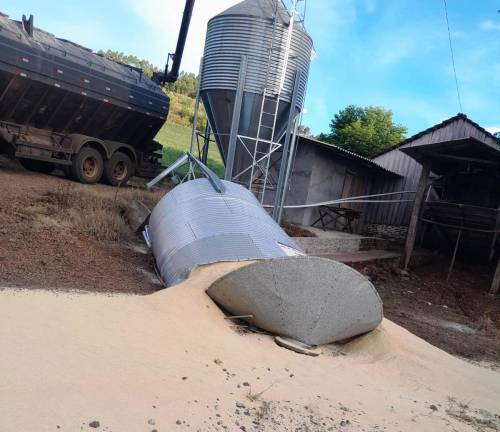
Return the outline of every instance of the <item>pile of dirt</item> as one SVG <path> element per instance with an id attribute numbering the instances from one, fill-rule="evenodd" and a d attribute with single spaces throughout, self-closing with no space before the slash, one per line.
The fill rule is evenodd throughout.
<path id="1" fill-rule="evenodd" d="M 281 226 L 288 236 L 293 237 L 291 238 L 298 237 L 316 237 L 316 234 L 309 230 L 301 226 L 284 221 L 284 222 L 281 223 Z"/>
<path id="2" fill-rule="evenodd" d="M 7 290 L 0 293 L 0 339 L 2 346 L 0 361 L 0 423 L 4 431 L 62 430 L 151 431 L 201 430 L 206 431 L 377 431 L 497 431 L 500 427 L 498 396 L 500 392 L 500 373 L 459 360 L 434 347 L 387 320 L 376 330 L 346 344 L 324 346 L 319 357 L 309 357 L 278 347 L 269 335 L 238 333 L 204 292 L 214 280 L 243 263 L 222 263 L 197 269 L 184 284 L 146 296 L 113 296 Z"/>
<path id="3" fill-rule="evenodd" d="M 144 244 L 127 226 L 122 216 L 127 203 L 137 198 L 152 206 L 165 194 L 169 186 L 150 193 L 140 186 L 117 188 L 102 185 L 81 185 L 62 178 L 28 172 L 3 159 L 0 162 L 0 182 L 2 189 L 0 196 L 0 286 L 15 286 L 50 289 L 72 289 L 103 292 L 119 292 L 143 294 L 154 292 L 161 287 L 154 275 L 151 254 L 144 248 Z"/>

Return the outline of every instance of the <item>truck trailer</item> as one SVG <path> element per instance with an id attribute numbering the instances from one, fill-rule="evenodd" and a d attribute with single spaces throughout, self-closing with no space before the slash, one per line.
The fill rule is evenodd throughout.
<path id="1" fill-rule="evenodd" d="M 186 0 L 183 16 L 175 53 L 169 55 L 164 73 L 156 73 L 151 80 L 141 69 L 105 58 L 73 42 L 59 38 L 34 26 L 33 15 L 20 21 L 13 20 L 0 12 L 0 150 L 17 158 L 25 168 L 50 174 L 56 167 L 62 168 L 68 176 L 83 183 L 97 183 L 102 179 L 113 186 L 125 184 L 131 176 L 154 177 L 160 168 L 161 146 L 154 138 L 167 119 L 170 101 L 160 86 L 177 80 L 193 8 L 195 0 Z"/>

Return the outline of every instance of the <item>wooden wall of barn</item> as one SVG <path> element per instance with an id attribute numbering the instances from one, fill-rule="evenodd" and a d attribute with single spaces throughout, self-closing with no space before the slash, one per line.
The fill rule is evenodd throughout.
<path id="1" fill-rule="evenodd" d="M 385 168 L 397 173 L 404 177 L 396 181 L 390 178 L 375 178 L 371 190 L 372 194 L 402 191 L 415 191 L 417 186 L 421 171 L 421 165 L 399 149 L 434 143 L 447 142 L 471 137 L 493 146 L 497 145 L 494 138 L 464 116 L 459 115 L 414 136 L 405 144 L 392 150 L 388 151 L 373 159 L 378 164 Z M 412 207 L 412 203 L 387 204 L 371 204 L 366 207 L 365 214 L 365 222 L 369 224 L 396 225 L 408 225 Z M 407 199 L 414 198 L 410 194 Z"/>
<path id="2" fill-rule="evenodd" d="M 370 192 L 372 194 L 378 194 L 403 191 L 415 191 L 418 183 L 422 167 L 419 163 L 398 149 L 394 149 L 375 158 L 374 161 L 381 166 L 403 176 L 396 179 L 392 177 L 381 177 L 374 178 Z M 365 209 L 365 223 L 370 224 L 393 225 L 408 225 L 413 203 L 397 203 L 393 204 L 383 203 L 367 205 Z M 401 195 L 403 196 L 385 197 L 379 199 L 412 199 L 414 195 Z"/>

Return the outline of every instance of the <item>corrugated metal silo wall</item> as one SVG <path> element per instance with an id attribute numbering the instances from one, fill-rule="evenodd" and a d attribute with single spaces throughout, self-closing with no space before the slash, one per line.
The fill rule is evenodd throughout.
<path id="1" fill-rule="evenodd" d="M 275 28 L 272 17 L 273 5 L 274 1 L 264 0 L 244 1 L 209 20 L 203 60 L 202 78 L 200 84 L 201 96 L 223 160 L 226 158 L 242 55 L 248 58 L 238 135 L 253 137 L 257 136 L 264 87 L 273 94 L 277 92 L 281 79 L 281 73 L 285 58 L 288 24 L 284 22 L 282 16 L 289 15 L 279 2 L 279 18 Z M 291 45 L 292 54 L 288 60 L 283 89 L 280 95 L 280 102 L 274 129 L 275 137 L 280 136 L 286 128 L 291 103 L 296 71 L 301 71 L 301 76 L 296 109 L 300 109 L 304 102 L 313 43 L 310 37 L 298 23 L 293 30 Z M 252 163 L 247 152 L 240 143 L 236 150 L 234 170 L 237 173 Z M 266 126 L 259 131 L 260 138 L 271 139 L 272 128 Z M 267 101 L 263 110 L 273 114 L 274 103 Z M 255 145 L 250 139 L 244 143 L 253 155 Z M 245 183 L 249 180 L 245 176 L 238 179 Z M 265 117 L 269 123 L 269 114 Z M 271 60 L 269 54 L 272 47 Z"/>
<path id="2" fill-rule="evenodd" d="M 235 183 L 223 181 L 225 189 L 223 193 L 216 192 L 207 179 L 197 179 L 179 185 L 160 200 L 152 212 L 149 224 L 152 248 L 160 274 L 168 286 L 178 283 L 187 277 L 190 271 L 197 266 L 216 262 L 276 258 L 302 253 L 301 249 L 266 212 L 250 191 Z"/>
<path id="3" fill-rule="evenodd" d="M 209 21 L 206 39 L 201 87 L 201 91 L 214 90 L 237 90 L 241 56 L 248 56 L 248 66 L 245 84 L 245 91 L 260 94 L 265 86 L 277 88 L 281 77 L 281 69 L 285 59 L 285 48 L 288 29 L 284 24 L 278 24 L 274 34 L 272 20 L 268 18 L 252 16 L 239 16 L 222 14 L 213 18 Z M 293 54 L 290 58 L 287 69 L 282 99 L 291 102 L 294 83 L 295 70 L 300 70 L 302 74 L 298 98 L 298 105 L 303 106 L 307 83 L 312 47 L 312 40 L 307 33 L 297 26 L 293 32 L 291 47 Z M 268 77 L 267 68 L 271 46 L 273 51 L 271 58 L 271 66 Z"/>
<path id="4" fill-rule="evenodd" d="M 422 167 L 419 163 L 398 149 L 394 149 L 375 158 L 374 161 L 383 167 L 399 174 L 404 177 L 395 180 L 393 177 L 377 177 L 373 180 L 371 194 L 377 194 L 404 191 L 415 191 L 420 177 Z M 397 203 L 393 204 L 379 203 L 366 206 L 366 210 L 365 223 L 370 224 L 395 225 L 408 225 L 413 205 L 412 203 Z M 394 199 L 413 199 L 412 195 L 396 196 Z"/>

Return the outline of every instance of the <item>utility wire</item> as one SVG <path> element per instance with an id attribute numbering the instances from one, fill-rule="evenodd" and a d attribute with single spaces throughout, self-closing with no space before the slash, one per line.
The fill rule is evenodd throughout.
<path id="1" fill-rule="evenodd" d="M 463 113 L 463 111 L 460 93 L 456 69 L 455 62 L 453 47 L 452 41 L 449 21 L 448 14 L 447 1 L 443 0 L 446 20 L 448 33 L 450 50 L 453 69 L 455 80 L 456 89 L 459 107 L 460 109 L 460 113 Z"/>

